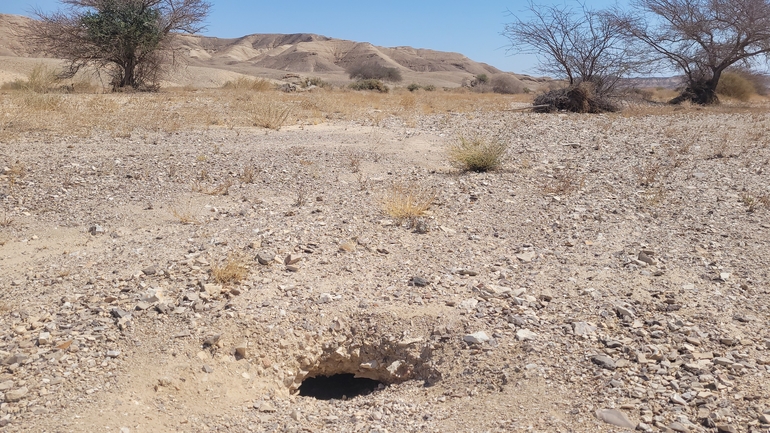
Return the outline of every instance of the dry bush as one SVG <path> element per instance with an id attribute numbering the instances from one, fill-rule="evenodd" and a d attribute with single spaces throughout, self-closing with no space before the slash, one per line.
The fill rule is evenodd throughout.
<path id="1" fill-rule="evenodd" d="M 744 193 L 741 197 L 741 201 L 746 208 L 747 212 L 752 213 L 759 209 L 761 207 L 770 208 L 770 196 L 764 195 L 758 196 L 747 193 Z"/>
<path id="2" fill-rule="evenodd" d="M 11 82 L 3 84 L 0 89 L 5 90 L 17 90 L 38 93 L 48 93 L 59 89 L 59 81 L 55 69 L 42 64 L 36 64 L 27 76 L 27 80 L 15 80 Z"/>
<path id="3" fill-rule="evenodd" d="M 232 90 L 246 90 L 262 92 L 275 89 L 276 88 L 275 84 L 268 80 L 260 78 L 251 78 L 243 76 L 231 81 L 227 81 L 222 87 L 223 89 Z"/>
<path id="4" fill-rule="evenodd" d="M 523 93 L 524 89 L 523 83 L 512 75 L 506 74 L 496 74 L 491 79 L 492 92 L 500 94 L 514 94 Z"/>
<path id="5" fill-rule="evenodd" d="M 757 93 L 753 83 L 738 72 L 726 72 L 722 74 L 716 89 L 718 94 L 736 99 L 740 101 L 748 101 L 751 97 L 753 95 Z"/>
<path id="6" fill-rule="evenodd" d="M 550 181 L 544 185 L 543 190 L 546 194 L 550 194 L 564 196 L 570 195 L 582 189 L 585 184 L 585 176 L 581 174 L 578 170 L 573 167 L 566 167 L 556 172 Z"/>
<path id="7" fill-rule="evenodd" d="M 346 71 L 351 79 L 364 80 L 384 80 L 394 82 L 400 82 L 402 79 L 402 74 L 397 68 L 385 66 L 372 62 L 351 66 Z"/>
<path id="8" fill-rule="evenodd" d="M 389 89 L 383 82 L 377 79 L 363 79 L 351 83 L 348 87 L 353 90 L 368 90 L 377 91 L 381 93 L 388 93 Z"/>
<path id="9" fill-rule="evenodd" d="M 183 224 L 188 225 L 199 224 L 200 220 L 197 212 L 194 208 L 190 202 L 183 204 L 176 204 L 172 205 L 170 211 L 172 216 L 179 222 Z"/>
<path id="10" fill-rule="evenodd" d="M 619 111 L 619 107 L 606 97 L 594 94 L 592 87 L 589 83 L 580 83 L 579 85 L 561 89 L 552 90 L 537 96 L 532 103 L 537 107 L 534 112 L 548 113 L 558 111 L 566 111 L 578 113 L 596 113 L 615 112 Z"/>
<path id="11" fill-rule="evenodd" d="M 407 222 L 411 225 L 415 224 L 416 219 L 425 215 L 436 197 L 436 193 L 433 189 L 421 186 L 415 183 L 394 183 L 382 200 L 382 207 L 385 214 L 401 223 Z"/>
<path id="12" fill-rule="evenodd" d="M 472 138 L 460 137 L 457 142 L 451 145 L 448 151 L 450 163 L 454 166 L 464 171 L 484 172 L 498 169 L 505 163 L 508 158 L 508 149 L 509 145 L 497 138 L 488 138 L 477 136 Z"/>
<path id="13" fill-rule="evenodd" d="M 251 167 L 244 167 L 239 177 L 239 181 L 242 183 L 249 184 L 254 183 L 256 179 L 256 170 Z"/>
<path id="14" fill-rule="evenodd" d="M 233 185 L 232 181 L 228 179 L 222 182 L 214 188 L 210 190 L 206 191 L 206 194 L 211 195 L 228 195 L 229 192 L 229 188 Z"/>
<path id="15" fill-rule="evenodd" d="M 242 281 L 247 277 L 249 271 L 247 258 L 242 254 L 230 253 L 227 258 L 221 262 L 211 266 L 210 273 L 214 280 L 218 283 L 223 285 L 240 283 Z"/>
<path id="16" fill-rule="evenodd" d="M 643 187 L 651 187 L 655 182 L 659 174 L 661 167 L 660 163 L 649 163 L 642 166 L 638 166 L 634 168 L 634 170 L 637 176 L 638 184 Z"/>
<path id="17" fill-rule="evenodd" d="M 253 126 L 261 127 L 278 131 L 286 122 L 291 113 L 291 108 L 271 101 L 266 103 L 257 104 L 255 103 L 252 108 L 252 114 L 254 121 Z"/>

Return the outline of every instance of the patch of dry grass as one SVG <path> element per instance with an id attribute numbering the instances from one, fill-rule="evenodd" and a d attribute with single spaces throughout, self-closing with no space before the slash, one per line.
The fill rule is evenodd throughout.
<path id="1" fill-rule="evenodd" d="M 198 224 L 200 223 L 199 214 L 195 209 L 190 202 L 183 204 L 176 204 L 171 206 L 170 211 L 172 216 L 178 221 L 183 224 L 189 225 Z"/>
<path id="2" fill-rule="evenodd" d="M 223 89 L 202 89 L 196 90 L 170 89 L 155 93 L 97 94 L 38 94 L 21 91 L 4 91 L 0 100 L 0 140 L 9 140 L 29 132 L 43 133 L 50 137 L 61 136 L 87 137 L 97 133 L 105 133 L 125 137 L 137 132 L 147 131 L 173 133 L 183 128 L 196 129 L 247 127 L 255 126 L 276 129 L 291 124 L 316 124 L 331 120 L 351 120 L 373 124 L 392 117 L 412 122 L 416 115 L 451 113 L 472 113 L 480 115 L 486 112 L 497 112 L 510 108 L 512 102 L 519 102 L 520 95 L 478 94 L 460 91 L 440 91 L 411 94 L 405 89 L 398 89 L 386 94 L 335 89 L 316 92 L 290 93 L 272 90 L 255 93 L 236 92 Z"/>
<path id="3" fill-rule="evenodd" d="M 394 183 L 391 188 L 387 191 L 382 201 L 382 207 L 385 214 L 401 223 L 407 222 L 412 226 L 417 218 L 424 216 L 430 208 L 436 197 L 436 192 L 431 188 L 419 185 L 415 183 Z"/>
<path id="4" fill-rule="evenodd" d="M 562 196 L 568 196 L 578 191 L 584 187 L 585 183 L 585 175 L 581 174 L 575 167 L 565 167 L 554 174 L 550 181 L 543 186 L 543 190 L 546 194 L 550 194 Z"/>
<path id="5" fill-rule="evenodd" d="M 484 172 L 498 169 L 506 162 L 508 155 L 508 144 L 496 138 L 486 138 L 477 136 L 472 138 L 460 137 L 457 142 L 451 145 L 448 150 L 449 162 L 456 167 L 464 171 Z"/>
<path id="6" fill-rule="evenodd" d="M 223 89 L 232 90 L 240 90 L 238 91 L 246 90 L 263 92 L 275 89 L 276 85 L 268 80 L 260 78 L 251 78 L 242 76 L 234 80 L 226 82 L 222 87 Z"/>
<path id="7" fill-rule="evenodd" d="M 752 213 L 756 211 L 761 207 L 770 208 L 770 196 L 764 195 L 759 196 L 748 193 L 744 193 L 741 197 L 741 201 L 746 208 L 746 212 Z"/>
<path id="8" fill-rule="evenodd" d="M 226 259 L 221 262 L 211 266 L 210 273 L 216 282 L 223 285 L 234 284 L 240 283 L 242 281 L 248 276 L 249 271 L 247 258 L 243 254 L 235 253 L 230 253 Z"/>

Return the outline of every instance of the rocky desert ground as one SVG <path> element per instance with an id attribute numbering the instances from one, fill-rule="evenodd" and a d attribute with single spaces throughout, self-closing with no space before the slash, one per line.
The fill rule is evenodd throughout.
<path id="1" fill-rule="evenodd" d="M 531 114 L 513 97 L 403 91 L 381 96 L 322 90 L 300 95 L 235 94 L 224 101 L 197 91 L 162 92 L 156 95 L 32 95 L 4 92 L 0 133 L 0 363 L 0 426 L 9 432 L 609 432 L 770 432 L 770 181 L 770 113 L 766 106 L 727 104 L 713 108 L 643 106 L 608 115 Z M 500 170 L 486 173 L 463 172 L 450 164 L 446 150 L 462 136 L 507 143 L 507 161 Z M 294 107 L 278 131 L 241 119 L 280 117 L 279 103 Z M 404 199 L 428 208 L 422 216 L 401 220 L 391 210 Z M 375 380 L 349 386 L 346 374 Z M 312 388 L 312 378 L 333 378 Z"/>

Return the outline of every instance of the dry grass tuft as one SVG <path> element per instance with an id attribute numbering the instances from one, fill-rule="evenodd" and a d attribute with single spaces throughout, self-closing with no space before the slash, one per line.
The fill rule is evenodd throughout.
<path id="1" fill-rule="evenodd" d="M 412 183 L 407 184 L 403 183 L 394 183 L 381 202 L 385 214 L 401 223 L 406 222 L 413 226 L 417 218 L 424 216 L 429 209 L 436 197 L 435 190 Z"/>
<path id="2" fill-rule="evenodd" d="M 481 137 L 467 138 L 461 136 L 457 142 L 451 145 L 448 151 L 449 155 L 449 159 L 452 164 L 464 171 L 484 172 L 498 169 L 505 163 L 508 157 L 508 144 L 496 138 L 488 139 Z"/>
<path id="3" fill-rule="evenodd" d="M 741 201 L 746 208 L 747 212 L 752 213 L 759 209 L 761 207 L 770 208 L 770 196 L 764 195 L 760 196 L 756 196 L 748 193 L 744 193 L 741 197 Z"/>
<path id="4" fill-rule="evenodd" d="M 585 175 L 578 172 L 578 170 L 572 167 L 567 167 L 556 172 L 550 182 L 543 186 L 543 191 L 547 194 L 566 196 L 575 193 L 584 187 L 585 183 Z"/>
<path id="5" fill-rule="evenodd" d="M 217 283 L 225 285 L 230 284 L 237 284 L 244 280 L 248 275 L 249 270 L 248 265 L 248 261 L 244 255 L 232 253 L 225 260 L 220 263 L 212 265 L 210 271 L 211 275 Z"/>
<path id="6" fill-rule="evenodd" d="M 256 126 L 278 131 L 286 122 L 291 113 L 291 108 L 274 102 L 266 102 L 268 103 L 254 104 L 252 108 L 252 114 L 254 121 L 253 125 Z"/>
<path id="7" fill-rule="evenodd" d="M 173 217 L 182 224 L 191 225 L 200 223 L 198 212 L 195 210 L 190 202 L 184 204 L 177 204 L 172 206 L 170 210 Z"/>
<path id="8" fill-rule="evenodd" d="M 263 92 L 275 89 L 276 85 L 268 80 L 260 78 L 238 77 L 236 80 L 228 81 L 222 86 L 223 89 L 232 90 L 246 90 Z"/>

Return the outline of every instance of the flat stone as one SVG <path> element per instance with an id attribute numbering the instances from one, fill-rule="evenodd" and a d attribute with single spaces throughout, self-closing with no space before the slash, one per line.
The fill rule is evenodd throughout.
<path id="1" fill-rule="evenodd" d="M 613 370 L 616 368 L 616 364 L 614 360 L 607 356 L 601 355 L 591 357 L 591 361 L 601 367 L 606 369 Z"/>
<path id="2" fill-rule="evenodd" d="M 718 433 L 739 433 L 739 429 L 736 426 L 724 424 L 722 424 L 716 426 L 717 430 Z"/>
<path id="3" fill-rule="evenodd" d="M 293 265 L 297 263 L 302 260 L 302 256 L 298 254 L 288 254 L 284 259 L 284 264 L 288 266 L 289 265 Z"/>
<path id="4" fill-rule="evenodd" d="M 515 254 L 516 258 L 525 263 L 529 263 L 533 261 L 536 256 L 535 252 L 531 251 L 527 251 L 529 252 L 519 253 L 521 254 Z"/>
<path id="5" fill-rule="evenodd" d="M 275 259 L 275 254 L 274 254 L 267 252 L 260 252 L 257 256 L 257 261 L 262 265 L 268 265 L 274 261 Z"/>
<path id="6" fill-rule="evenodd" d="M 595 333 L 596 327 L 586 322 L 573 322 L 572 324 L 573 330 L 575 335 L 582 336 L 589 335 Z"/>
<path id="7" fill-rule="evenodd" d="M 643 251 L 638 254 L 638 255 L 637 259 L 642 262 L 652 266 L 656 264 L 655 260 L 648 254 Z"/>
<path id="8" fill-rule="evenodd" d="M 271 413 L 276 412 L 276 408 L 269 402 L 265 401 L 262 402 L 257 404 L 255 404 L 255 406 L 259 411 L 260 412 L 267 413 Z"/>
<path id="9" fill-rule="evenodd" d="M 713 359 L 713 363 L 718 365 L 727 366 L 731 366 L 735 363 L 734 362 L 726 358 L 722 357 L 718 357 Z"/>
<path id="10" fill-rule="evenodd" d="M 475 309 L 478 304 L 478 300 L 474 298 L 470 298 L 470 299 L 463 300 L 458 306 L 458 308 L 465 310 L 471 310 Z"/>
<path id="11" fill-rule="evenodd" d="M 483 331 L 480 331 L 472 334 L 468 334 L 463 337 L 463 341 L 473 344 L 481 344 L 489 341 L 490 337 Z"/>
<path id="12" fill-rule="evenodd" d="M 208 374 L 213 372 L 214 371 L 212 367 L 206 364 L 202 366 L 202 370 L 206 373 Z"/>
<path id="13" fill-rule="evenodd" d="M 672 403 L 684 406 L 687 406 L 687 402 L 685 401 L 683 397 L 678 394 L 674 394 L 669 398 Z"/>
<path id="14" fill-rule="evenodd" d="M 520 341 L 526 341 L 533 340 L 537 338 L 537 334 L 529 330 L 525 329 L 521 329 L 516 332 L 516 339 Z"/>
<path id="15" fill-rule="evenodd" d="M 157 269 L 157 267 L 153 265 L 154 266 L 150 266 L 141 270 L 142 273 L 149 276 L 154 275 L 158 272 Z"/>
<path id="16" fill-rule="evenodd" d="M 424 287 L 428 285 L 429 281 L 426 279 L 419 276 L 413 276 L 411 280 L 410 279 L 411 284 L 417 287 Z"/>
<path id="17" fill-rule="evenodd" d="M 0 392 L 4 392 L 14 387 L 14 381 L 12 380 L 8 380 L 1 383 L 0 384 Z"/>
<path id="18" fill-rule="evenodd" d="M 619 410 L 613 409 L 601 409 L 596 411 L 596 417 L 606 423 L 620 427 L 632 429 L 636 428 L 636 424 L 631 421 L 625 413 Z"/>
<path id="19" fill-rule="evenodd" d="M 677 432 L 684 433 L 686 433 L 690 431 L 686 426 L 679 422 L 671 422 L 673 423 L 669 424 L 668 428 Z"/>
<path id="20" fill-rule="evenodd" d="M 115 358 L 119 357 L 121 353 L 120 350 L 109 350 L 108 352 L 107 350 L 106 356 L 111 358 Z"/>
<path id="21" fill-rule="evenodd" d="M 15 390 L 9 391 L 5 393 L 5 402 L 16 402 L 21 400 L 27 395 L 28 391 L 27 387 L 22 387 Z"/>

